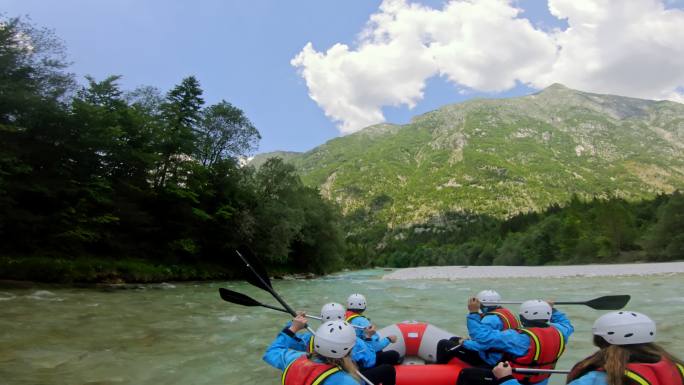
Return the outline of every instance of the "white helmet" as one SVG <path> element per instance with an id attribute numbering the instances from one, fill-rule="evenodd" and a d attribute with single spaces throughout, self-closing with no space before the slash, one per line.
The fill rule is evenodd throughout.
<path id="1" fill-rule="evenodd" d="M 552 312 L 552 307 L 546 302 L 542 300 L 537 299 L 535 300 L 529 300 L 522 303 L 520 307 L 520 316 L 527 320 L 541 320 L 546 321 L 550 320 Z"/>
<path id="2" fill-rule="evenodd" d="M 501 297 L 498 292 L 497 292 L 493 290 L 484 290 L 479 292 L 476 296 L 477 299 L 482 303 L 486 305 L 495 303 L 501 301 Z"/>
<path id="3" fill-rule="evenodd" d="M 313 342 L 315 352 L 327 358 L 341 358 L 347 355 L 356 343 L 356 334 L 353 328 L 347 322 L 340 320 L 336 320 L 323 323 L 316 331 Z"/>
<path id="4" fill-rule="evenodd" d="M 656 335 L 656 327 L 655 322 L 645 315 L 640 313 L 628 311 L 617 311 L 605 314 L 597 319 L 592 328 L 592 333 L 597 336 L 600 336 L 609 343 L 615 345 L 624 345 L 646 343 L 654 342 Z"/>
<path id="5" fill-rule="evenodd" d="M 347 309 L 364 310 L 365 310 L 367 305 L 365 297 L 361 294 L 355 293 L 357 294 L 351 294 L 347 299 Z"/>
<path id="6" fill-rule="evenodd" d="M 323 306 L 321 310 L 321 314 L 322 322 L 336 320 L 345 320 L 345 309 L 341 304 L 332 302 L 334 303 L 328 303 Z"/>

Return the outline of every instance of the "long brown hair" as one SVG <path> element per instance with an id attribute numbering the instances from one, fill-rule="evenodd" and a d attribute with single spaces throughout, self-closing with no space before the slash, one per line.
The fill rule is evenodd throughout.
<path id="1" fill-rule="evenodd" d="M 320 360 L 332 365 L 336 366 L 340 368 L 355 379 L 355 380 L 360 382 L 361 380 L 358 374 L 358 368 L 354 362 L 350 357 L 349 354 L 342 358 L 328 358 L 320 355 L 320 354 L 313 352 L 308 355 L 308 358 L 312 358 Z"/>
<path id="2" fill-rule="evenodd" d="M 576 364 L 570 374 L 568 375 L 566 384 L 580 377 L 587 372 L 601 368 L 607 373 L 607 385 L 625 385 L 624 379 L 626 366 L 630 361 L 630 357 L 652 357 L 656 362 L 663 358 L 675 363 L 684 365 L 684 362 L 671 354 L 655 343 L 649 343 L 629 345 L 612 345 L 608 343 L 600 336 L 594 336 L 594 343 L 600 350 Z"/>

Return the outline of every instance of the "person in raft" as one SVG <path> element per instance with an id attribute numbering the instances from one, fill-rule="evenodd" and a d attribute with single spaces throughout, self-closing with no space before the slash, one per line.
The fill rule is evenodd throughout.
<path id="1" fill-rule="evenodd" d="M 605 314 L 597 319 L 592 328 L 593 342 L 600 350 L 576 364 L 567 378 L 567 384 L 576 385 L 684 385 L 684 362 L 654 343 L 656 336 L 656 325 L 647 315 L 629 311 L 617 311 Z M 511 385 L 521 384 L 512 372 L 510 365 L 501 363 L 493 370 L 500 384 Z"/>
<path id="2" fill-rule="evenodd" d="M 262 359 L 268 364 L 283 371 L 281 381 L 282 385 L 357 385 L 365 383 L 359 377 L 356 366 L 349 355 L 356 342 L 356 335 L 352 327 L 345 321 L 332 321 L 324 322 L 317 330 L 314 339 L 314 353 L 308 353 L 291 349 L 292 339 L 291 335 L 306 327 L 306 319 L 302 313 L 293 319 L 290 327 L 280 332 L 276 338 L 267 349 Z"/>
<path id="3" fill-rule="evenodd" d="M 519 315 L 522 328 L 497 331 L 482 323 L 479 313 L 480 304 L 478 298 L 470 298 L 468 304 L 468 309 L 470 313 L 467 317 L 467 326 L 470 339 L 463 341 L 462 348 L 469 351 L 499 351 L 502 355 L 499 361 L 510 361 L 511 366 L 521 368 L 554 369 L 557 361 L 564 351 L 567 341 L 574 329 L 568 318 L 560 311 L 553 308 L 553 303 L 541 300 L 531 300 L 523 302 L 520 307 Z M 548 384 L 549 373 L 524 374 L 516 374 L 522 383 L 544 385 Z M 495 366 L 498 362 L 492 361 L 497 356 L 489 353 L 485 362 L 490 368 Z"/>
<path id="4" fill-rule="evenodd" d="M 389 336 L 382 338 L 376 333 L 377 327 L 371 323 L 369 318 L 362 314 L 366 310 L 367 304 L 366 298 L 361 294 L 356 293 L 350 295 L 347 299 L 347 310 L 345 314 L 345 320 L 351 324 L 357 326 L 356 331 L 357 336 L 367 342 L 376 353 L 376 361 L 378 365 L 384 364 L 395 365 L 399 363 L 401 359 L 400 354 L 396 351 L 391 350 L 387 351 L 382 350 L 390 344 L 396 342 L 396 336 Z"/>
<path id="5" fill-rule="evenodd" d="M 376 353 L 372 346 L 362 339 L 357 337 L 356 342 L 351 353 L 351 358 L 358 367 L 363 375 L 375 384 L 391 385 L 395 385 L 396 381 L 396 372 L 394 366 L 386 364 L 377 365 L 376 358 Z M 283 331 L 294 340 L 290 348 L 311 353 L 314 351 L 314 344 L 315 339 L 311 333 L 306 332 L 295 334 L 290 334 L 287 330 Z M 320 316 L 323 322 L 344 320 L 345 310 L 343 306 L 338 303 L 328 303 L 322 307 Z M 289 328 L 289 322 L 285 329 Z"/>
<path id="6" fill-rule="evenodd" d="M 480 301 L 480 313 L 481 323 L 499 331 L 510 329 L 517 329 L 521 326 L 517 317 L 512 311 L 497 304 L 501 299 L 500 294 L 493 290 L 482 290 L 475 297 Z M 502 356 L 501 352 L 495 351 L 474 351 L 458 348 L 462 342 L 459 337 L 453 337 L 450 339 L 445 339 L 438 342 L 437 351 L 437 363 L 446 363 L 455 357 L 472 364 L 476 366 L 491 367 L 487 362 L 499 362 Z"/>
<path id="7" fill-rule="evenodd" d="M 517 317 L 513 312 L 508 309 L 503 307 L 497 303 L 501 301 L 501 297 L 499 293 L 493 290 L 483 290 L 477 294 L 476 298 L 480 301 L 480 312 L 481 322 L 496 330 L 518 329 L 521 326 Z"/>

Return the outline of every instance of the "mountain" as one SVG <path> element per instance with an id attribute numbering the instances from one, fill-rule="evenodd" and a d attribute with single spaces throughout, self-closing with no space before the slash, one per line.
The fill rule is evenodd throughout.
<path id="1" fill-rule="evenodd" d="M 305 183 L 319 186 L 323 195 L 339 203 L 346 214 L 374 219 L 391 227 L 430 222 L 439 222 L 446 212 L 472 212 L 505 218 L 517 213 L 540 210 L 552 204 L 567 202 L 574 193 L 582 198 L 617 196 L 632 200 L 645 198 L 684 187 L 684 105 L 667 101 L 655 101 L 577 91 L 555 84 L 535 94 L 510 99 L 479 99 L 446 106 L 416 117 L 407 125 L 378 124 L 347 136 L 336 138 L 305 153 L 272 153 L 259 156 L 259 163 L 272 156 L 283 156 L 299 170 Z"/>
<path id="2" fill-rule="evenodd" d="M 256 155 L 248 161 L 248 164 L 257 168 L 259 167 L 269 159 L 276 157 L 281 159 L 286 162 L 290 162 L 294 158 L 303 154 L 299 152 L 283 151 L 273 151 L 275 152 L 262 153 Z"/>

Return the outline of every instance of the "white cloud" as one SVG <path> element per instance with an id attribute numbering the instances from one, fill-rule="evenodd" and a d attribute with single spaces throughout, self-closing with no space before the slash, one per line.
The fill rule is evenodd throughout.
<path id="1" fill-rule="evenodd" d="M 483 91 L 501 91 L 514 87 L 516 80 L 525 83 L 530 82 L 534 74 L 548 70 L 551 66 L 556 54 L 556 48 L 545 33 L 534 28 L 528 20 L 518 17 L 519 11 L 506 1 L 492 0 L 485 0 L 475 2 L 453 1 L 436 17 L 427 23 L 427 29 L 433 40 L 429 45 L 439 72 L 456 84 Z"/>
<path id="2" fill-rule="evenodd" d="M 401 0 L 385 0 L 360 34 L 355 49 L 343 44 L 336 44 L 324 52 L 317 52 L 310 43 L 290 62 L 300 71 L 307 84 L 310 96 L 339 126 L 342 133 L 350 133 L 372 124 L 383 122 L 382 107 L 404 105 L 412 107 L 422 99 L 426 79 L 441 74 L 458 87 L 494 92 L 510 89 L 520 82 L 540 88 L 555 82 L 560 82 L 574 88 L 598 92 L 606 92 L 640 97 L 682 100 L 684 96 L 676 90 L 684 84 L 684 12 L 680 10 L 666 10 L 662 2 L 657 0 L 548 0 L 550 10 L 554 16 L 568 21 L 569 29 L 547 32 L 535 28 L 529 20 L 522 18 L 513 0 L 452 0 L 439 10 Z"/>
<path id="3" fill-rule="evenodd" d="M 608 1 L 594 0 L 549 0 L 549 7 L 554 16 L 568 19 L 569 28 L 553 35 L 557 45 L 562 48 L 552 70 L 538 78 L 535 84 L 540 87 L 556 81 L 581 90 L 611 93 L 644 98 L 682 100 L 683 95 L 676 90 L 684 84 L 684 10 L 667 10 L 661 1 L 653 0 Z"/>
<path id="4" fill-rule="evenodd" d="M 350 133 L 366 126 L 384 121 L 381 106 L 405 104 L 413 107 L 423 96 L 424 80 L 436 73 L 433 59 L 414 31 L 416 23 L 410 20 L 402 26 L 412 30 L 387 36 L 384 28 L 396 25 L 396 17 L 414 17 L 427 10 L 421 7 L 402 4 L 399 11 L 393 2 L 384 2 L 381 7 L 381 13 L 372 16 L 369 26 L 368 35 L 362 38 L 357 49 L 352 50 L 345 44 L 336 44 L 324 53 L 315 51 L 310 42 L 291 62 L 300 69 L 309 89 L 309 96 L 323 108 L 327 116 L 340 123 L 340 128 L 343 133 Z M 402 12 L 401 16 L 396 11 Z"/>

